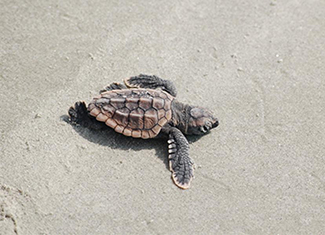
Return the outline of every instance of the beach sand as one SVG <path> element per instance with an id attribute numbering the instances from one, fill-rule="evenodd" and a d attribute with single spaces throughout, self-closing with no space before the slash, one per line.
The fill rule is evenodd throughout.
<path id="1" fill-rule="evenodd" d="M 147 1 L 37 1 L 5 0 L 0 2 L 0 97 L 1 101 L 0 130 L 0 234 L 317 234 L 325 232 L 325 120 L 325 39 L 325 2 L 321 0 L 249 1 L 222 0 L 166 1 L 151 0 Z M 109 130 L 98 132 L 70 125 L 63 120 L 69 107 L 79 100 L 89 101 L 106 85 L 140 73 L 153 74 L 172 81 L 178 89 L 178 100 L 188 104 L 208 106 L 220 120 L 220 126 L 201 138 L 190 137 L 190 155 L 196 164 L 195 177 L 189 190 L 181 190 L 173 184 L 167 164 L 167 143 L 163 140 L 138 140 L 125 137 Z"/>

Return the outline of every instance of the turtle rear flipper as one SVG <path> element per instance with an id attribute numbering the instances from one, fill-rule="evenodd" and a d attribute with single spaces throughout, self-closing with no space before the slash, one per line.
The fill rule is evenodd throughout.
<path id="1" fill-rule="evenodd" d="M 105 125 L 102 123 L 97 121 L 95 117 L 90 116 L 88 111 L 87 110 L 85 102 L 79 102 L 81 101 L 77 102 L 76 101 L 75 105 L 69 108 L 68 113 L 70 117 L 70 123 L 79 125 L 93 129 L 98 130 L 105 128 Z"/>
<path id="2" fill-rule="evenodd" d="M 141 74 L 139 76 L 131 77 L 124 80 L 125 83 L 127 87 L 132 88 L 146 88 L 155 89 L 159 88 L 167 92 L 173 96 L 176 97 L 177 93 L 176 89 L 173 83 L 170 81 L 162 79 L 154 75 L 153 76 Z"/>
<path id="3" fill-rule="evenodd" d="M 190 183 L 193 177 L 193 162 L 189 156 L 189 145 L 187 140 L 180 130 L 174 127 L 170 127 L 169 134 L 168 146 L 169 150 L 168 149 L 169 155 L 169 166 L 172 173 L 172 178 L 175 184 L 182 189 L 186 189 L 190 187 Z"/>

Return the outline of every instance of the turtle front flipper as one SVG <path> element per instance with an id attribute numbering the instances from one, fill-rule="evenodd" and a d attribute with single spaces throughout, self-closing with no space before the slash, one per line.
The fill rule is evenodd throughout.
<path id="1" fill-rule="evenodd" d="M 162 79 L 154 75 L 153 76 L 141 74 L 139 76 L 131 77 L 124 80 L 125 83 L 127 87 L 132 88 L 146 88 L 155 89 L 159 88 L 167 92 L 173 96 L 176 97 L 177 93 L 176 89 L 173 83 L 170 81 Z"/>
<path id="2" fill-rule="evenodd" d="M 169 133 L 168 147 L 169 157 L 169 166 L 172 173 L 172 178 L 175 184 L 179 187 L 183 189 L 189 188 L 191 181 L 193 177 L 193 162 L 189 156 L 189 144 L 187 140 L 180 130 L 174 127 L 171 127 Z"/>
<path id="3" fill-rule="evenodd" d="M 112 83 L 104 88 L 105 89 L 100 90 L 99 94 L 100 92 L 100 94 L 107 91 L 116 90 L 127 89 L 127 88 L 124 84 L 113 82 L 115 83 Z"/>

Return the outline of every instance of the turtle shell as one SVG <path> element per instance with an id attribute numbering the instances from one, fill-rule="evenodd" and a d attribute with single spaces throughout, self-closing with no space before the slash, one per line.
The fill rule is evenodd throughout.
<path id="1" fill-rule="evenodd" d="M 94 116 L 98 121 L 105 122 L 107 126 L 111 127 L 117 132 L 127 136 L 131 136 L 135 138 L 144 138 L 142 139 L 152 138 L 158 135 L 162 127 L 172 119 L 171 103 L 174 97 L 164 91 L 148 89 L 123 89 L 121 90 L 114 90 L 101 93 L 99 96 L 95 97 L 89 105 L 88 108 L 90 115 Z"/>

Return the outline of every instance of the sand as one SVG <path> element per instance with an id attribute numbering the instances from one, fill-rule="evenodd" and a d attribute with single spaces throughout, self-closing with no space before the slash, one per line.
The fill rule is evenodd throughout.
<path id="1" fill-rule="evenodd" d="M 42 1 L 2 0 L 0 4 L 0 95 L 1 103 L 0 128 L 1 132 L 0 151 L 0 234 L 317 234 L 325 232 L 325 120 L 325 66 L 325 4 L 324 0 L 250 1 L 219 0 L 167 1 L 150 0 L 146 1 Z M 220 126 L 202 138 L 190 138 L 191 146 L 190 153 L 196 164 L 195 177 L 189 190 L 181 190 L 173 184 L 167 165 L 167 143 L 162 140 L 142 141 L 124 137 L 109 130 L 98 132 L 71 126 L 62 120 L 69 107 L 78 100 L 90 101 L 105 85 L 139 73 L 154 74 L 173 81 L 178 89 L 178 99 L 182 102 L 209 107 L 220 120 Z"/>

